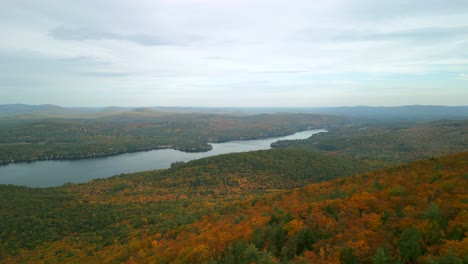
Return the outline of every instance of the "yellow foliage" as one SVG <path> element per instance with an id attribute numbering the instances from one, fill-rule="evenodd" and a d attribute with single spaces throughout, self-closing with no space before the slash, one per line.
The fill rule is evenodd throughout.
<path id="1" fill-rule="evenodd" d="M 186 257 L 187 261 L 190 263 L 203 263 L 207 261 L 210 257 L 210 254 L 208 246 L 205 244 L 201 244 L 194 248 Z"/>
<path id="2" fill-rule="evenodd" d="M 468 234 L 465 234 L 465 238 L 462 241 L 450 240 L 446 242 L 446 247 L 448 248 L 452 248 L 455 253 L 460 257 L 463 257 L 468 256 L 468 237 L 466 237 Z"/>
<path id="3" fill-rule="evenodd" d="M 288 236 L 292 236 L 296 234 L 304 225 L 304 223 L 302 219 L 293 219 L 287 224 L 285 228 L 288 232 Z"/>
<path id="4" fill-rule="evenodd" d="M 158 245 L 158 241 L 154 240 L 151 241 L 152 248 L 156 248 Z"/>
<path id="5" fill-rule="evenodd" d="M 376 231 L 381 227 L 383 223 L 381 219 L 382 218 L 381 215 L 375 213 L 371 213 L 366 215 L 367 222 L 367 226 L 370 230 L 375 231 Z"/>

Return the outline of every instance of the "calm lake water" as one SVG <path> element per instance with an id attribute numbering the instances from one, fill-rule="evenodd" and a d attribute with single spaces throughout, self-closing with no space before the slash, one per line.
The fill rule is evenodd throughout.
<path id="1" fill-rule="evenodd" d="M 76 160 L 62 160 L 40 161 L 29 163 L 18 163 L 0 167 L 0 184 L 10 184 L 34 187 L 47 187 L 58 186 L 68 183 L 82 183 L 98 178 L 104 178 L 123 173 L 129 173 L 149 170 L 169 168 L 171 163 L 179 161 L 188 161 L 205 157 L 228 153 L 242 152 L 269 149 L 271 143 L 281 140 L 305 139 L 315 134 L 327 131 L 322 129 L 315 129 L 296 133 L 288 136 L 254 140 L 245 140 L 231 141 L 223 143 L 212 143 L 213 147 L 211 151 L 200 153 L 188 153 L 170 149 L 156 150 L 142 152 L 130 153 L 100 158 Z"/>

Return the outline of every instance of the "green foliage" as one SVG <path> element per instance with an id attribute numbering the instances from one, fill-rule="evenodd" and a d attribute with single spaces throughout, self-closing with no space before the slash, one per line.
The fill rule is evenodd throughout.
<path id="1" fill-rule="evenodd" d="M 389 194 L 392 196 L 402 196 L 406 195 L 406 193 L 403 187 L 401 186 L 395 186 L 390 189 Z"/>
<path id="2" fill-rule="evenodd" d="M 256 263 L 263 264 L 276 263 L 272 257 L 269 253 L 258 250 L 258 248 L 253 245 L 241 240 L 234 242 L 234 245 L 229 246 L 224 254 L 222 260 L 218 263 L 231 264 L 245 264 Z"/>
<path id="3" fill-rule="evenodd" d="M 204 152 L 212 148 L 209 142 L 220 142 L 238 139 L 252 139 L 286 135 L 313 127 L 342 123 L 346 119 L 340 117 L 311 114 L 278 114 L 256 115 L 226 115 L 191 113 L 177 113 L 141 112 L 136 111 L 129 113 L 97 118 L 49 118 L 19 119 L 15 121 L 0 118 L 0 165 L 15 162 L 56 159 L 77 159 L 107 156 L 130 152 L 170 148 L 188 152 Z"/>
<path id="4" fill-rule="evenodd" d="M 417 258 L 423 254 L 423 248 L 421 244 L 422 236 L 420 231 L 414 227 L 411 227 L 404 229 L 398 241 L 398 247 L 400 255 L 404 261 L 409 261 L 413 263 L 415 262 Z"/>
<path id="5" fill-rule="evenodd" d="M 430 204 L 429 204 L 427 209 L 422 213 L 423 217 L 428 219 L 434 222 L 440 222 L 441 218 L 439 209 L 439 205 L 435 204 L 436 203 L 432 203 Z"/>
<path id="6" fill-rule="evenodd" d="M 268 225 L 264 233 L 264 247 L 266 246 L 268 251 L 273 255 L 276 256 L 280 256 L 281 250 L 284 245 L 286 241 L 286 237 L 287 231 L 283 229 L 282 225 L 281 225 L 277 223 L 273 223 L 273 224 Z"/>
<path id="7" fill-rule="evenodd" d="M 428 245 L 436 245 L 440 243 L 440 241 L 442 238 L 443 237 L 442 230 L 437 222 L 432 222 L 430 225 L 429 230 L 428 230 L 426 235 L 425 236 L 425 240 Z"/>
<path id="8" fill-rule="evenodd" d="M 343 248 L 340 253 L 340 263 L 343 264 L 357 264 L 358 262 L 358 260 L 355 254 L 354 255 L 354 250 L 351 248 Z"/>
<path id="9" fill-rule="evenodd" d="M 351 162 L 328 167 L 328 163 L 339 162 L 341 157 L 293 148 L 226 155 L 180 164 L 170 169 L 121 175 L 84 184 L 70 184 L 55 188 L 42 189 L 0 185 L 0 263 L 211 263 L 339 263 L 417 263 L 466 263 L 464 256 L 467 230 L 466 221 L 466 177 L 468 152 L 372 172 L 326 182 L 302 186 L 304 182 L 322 179 L 319 174 L 306 174 L 313 168 L 326 177 L 326 173 L 349 173 L 357 163 Z M 437 161 L 440 165 L 440 179 L 434 182 L 431 173 Z"/>
<path id="10" fill-rule="evenodd" d="M 376 160 L 393 164 L 444 155 L 468 150 L 468 121 L 465 120 L 461 121 L 443 121 L 427 123 L 405 123 L 401 124 L 385 123 L 357 125 L 351 126 L 336 127 L 327 133 L 320 133 L 306 140 L 283 141 L 276 142 L 272 146 L 278 148 L 299 148 L 325 152 L 339 153 L 361 158 L 367 160 Z M 442 168 L 437 163 L 434 169 L 434 173 Z"/>
<path id="11" fill-rule="evenodd" d="M 165 181 L 167 187 L 179 186 L 185 183 L 193 187 L 208 186 L 217 186 L 229 189 L 240 187 L 240 188 L 257 189 L 279 188 L 283 189 L 303 186 L 309 183 L 332 179 L 347 176 L 381 167 L 381 164 L 368 164 L 357 159 L 338 155 L 330 155 L 296 149 L 274 149 L 268 150 L 227 154 L 191 161 L 184 164 L 178 164 L 162 174 L 179 180 L 173 182 Z M 338 191 L 330 194 L 340 198 L 347 194 Z M 187 179 L 186 175 L 194 175 Z"/>
<path id="12" fill-rule="evenodd" d="M 449 250 L 447 253 L 447 254 L 440 256 L 437 258 L 430 257 L 428 261 L 428 264 L 464 264 L 468 263 L 468 256 L 464 256 L 466 257 L 463 259 L 459 258 L 453 251 L 454 250 Z"/>
<path id="13" fill-rule="evenodd" d="M 130 204 L 94 204 L 87 202 L 79 202 L 76 195 L 67 192 L 63 188 L 33 189 L 22 187 L 0 185 L 0 208 L 2 208 L 0 222 L 0 243 L 7 246 L 0 248 L 0 255 L 12 255 L 17 254 L 20 248 L 33 249 L 42 244 L 62 240 L 72 234 L 80 234 L 78 240 L 96 245 L 95 250 L 112 245 L 126 243 L 129 235 L 130 230 L 135 230 L 146 225 L 142 220 L 141 216 L 145 216 L 159 232 L 165 232 L 178 226 L 188 224 L 199 219 L 202 214 L 206 214 L 211 208 L 200 208 L 204 205 L 196 202 L 190 206 L 198 209 L 185 210 L 181 213 L 172 209 L 181 208 L 183 201 L 167 201 L 163 203 L 148 203 L 143 207 Z"/>
<path id="14" fill-rule="evenodd" d="M 373 264 L 391 264 L 392 262 L 392 258 L 390 254 L 389 255 L 388 250 L 386 246 L 382 246 L 377 249 L 375 254 L 371 257 L 372 263 Z"/>
<path id="15" fill-rule="evenodd" d="M 297 244 L 296 246 L 296 250 L 295 254 L 298 255 L 302 254 L 304 251 L 313 249 L 312 248 L 312 246 L 318 239 L 311 230 L 310 228 L 304 227 L 302 227 L 295 236 L 295 240 Z"/>

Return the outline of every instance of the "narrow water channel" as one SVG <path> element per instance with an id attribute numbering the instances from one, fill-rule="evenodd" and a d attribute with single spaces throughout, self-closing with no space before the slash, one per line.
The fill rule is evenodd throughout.
<path id="1" fill-rule="evenodd" d="M 0 184 L 10 184 L 34 187 L 49 187 L 58 186 L 68 183 L 80 183 L 89 181 L 93 179 L 110 177 L 114 175 L 149 170 L 169 168 L 171 163 L 179 161 L 187 161 L 221 154 L 259 150 L 269 149 L 271 143 L 281 140 L 305 139 L 315 134 L 327 131 L 322 129 L 303 131 L 287 136 L 253 140 L 240 140 L 221 143 L 213 143 L 213 150 L 201 153 L 188 153 L 170 149 L 165 149 L 123 154 L 114 156 L 99 158 L 76 160 L 54 160 L 12 164 L 0 167 Z"/>

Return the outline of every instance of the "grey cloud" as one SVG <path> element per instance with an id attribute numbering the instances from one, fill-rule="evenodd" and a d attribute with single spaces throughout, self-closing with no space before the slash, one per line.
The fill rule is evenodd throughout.
<path id="1" fill-rule="evenodd" d="M 62 62 L 69 65 L 75 65 L 73 66 L 81 65 L 89 67 L 90 66 L 94 66 L 98 65 L 101 66 L 106 65 L 110 65 L 111 63 L 110 61 L 102 59 L 99 59 L 87 56 L 77 56 L 75 57 L 70 57 L 58 59 L 58 61 Z"/>
<path id="2" fill-rule="evenodd" d="M 176 43 L 173 43 L 158 37 L 149 35 L 132 35 L 130 36 L 124 36 L 120 39 L 123 39 L 140 44 L 146 46 L 151 46 L 168 45 L 172 45 Z"/>
<path id="3" fill-rule="evenodd" d="M 389 40 L 395 39 L 400 40 L 406 39 L 409 40 L 421 40 L 425 41 L 432 40 L 444 40 L 457 37 L 464 36 L 468 36 L 468 27 L 457 27 L 445 28 L 440 27 L 436 28 L 424 28 L 413 30 L 400 31 L 396 32 L 382 33 L 371 33 L 351 32 L 339 35 L 334 38 L 334 40 L 343 41 L 357 41 L 368 40 L 372 41 Z"/>
<path id="4" fill-rule="evenodd" d="M 134 73 L 128 72 L 85 72 L 80 75 L 85 76 L 95 77 L 106 78 L 110 78 L 121 77 L 125 77 L 129 76 L 134 75 Z"/>
<path id="5" fill-rule="evenodd" d="M 112 34 L 89 29 L 81 28 L 80 28 L 59 27 L 52 30 L 49 35 L 56 39 L 63 40 L 80 40 L 99 39 L 114 38 L 117 36 L 113 34 Z"/>
<path id="6" fill-rule="evenodd" d="M 269 71 L 259 71 L 254 73 L 272 74 L 297 74 L 308 73 L 308 71 L 300 70 L 273 70 Z"/>
<path id="7" fill-rule="evenodd" d="M 463 79 L 468 71 L 466 65 L 468 37 L 468 25 L 465 18 L 468 13 L 467 0 L 440 1 L 436 0 L 419 1 L 397 0 L 393 1 L 353 0 L 320 1 L 300 0 L 289 3 L 282 1 L 150 1 L 108 0 L 98 1 L 16 0 L 5 2 L 0 10 L 0 32 L 5 38 L 0 41 L 0 82 L 11 87 L 44 87 L 42 99 L 28 95 L 33 100 L 49 100 L 49 94 L 74 87 L 76 98 L 96 98 L 91 104 L 102 104 L 101 99 L 116 105 L 125 93 L 132 93 L 136 102 L 156 100 L 165 104 L 192 104 L 203 100 L 176 101 L 175 95 L 183 93 L 188 98 L 209 94 L 217 94 L 239 104 L 256 103 L 257 97 L 268 98 L 272 89 L 277 93 L 277 101 L 266 99 L 272 104 L 294 104 L 296 99 L 312 98 L 323 90 L 331 97 L 336 96 L 335 103 L 344 98 L 336 88 L 339 81 L 348 78 L 355 81 L 399 73 L 428 75 L 428 80 L 439 78 L 438 74 L 449 72 Z M 353 95 L 357 98 L 371 91 L 386 88 L 387 81 L 370 81 Z M 408 79 L 396 76 L 393 81 L 409 87 L 427 85 L 427 79 L 406 83 Z M 442 79 L 435 87 L 461 98 L 460 92 L 451 89 Z M 152 95 L 141 97 L 133 89 L 152 89 L 161 88 Z M 287 97 L 292 88 L 297 87 L 297 97 Z M 64 93 L 63 100 L 68 100 L 68 93 Z M 256 91 L 254 97 L 246 91 Z M 339 86 L 355 85 L 348 82 Z M 331 77 L 324 74 L 338 74 Z"/>
<path id="8" fill-rule="evenodd" d="M 63 72 L 71 67 L 71 65 L 67 65 L 67 63 L 58 58 L 43 55 L 39 53 L 33 52 L 11 52 L 7 53 L 0 53 L 0 67 L 1 73 L 6 73 L 11 74 L 15 73 L 19 74 L 28 73 L 34 73 L 57 72 Z"/>
<path id="9" fill-rule="evenodd" d="M 357 1 L 345 1 L 343 11 L 350 15 L 354 16 L 359 19 L 369 19 L 373 20 L 392 19 L 404 17 L 442 15 L 447 15 L 468 13 L 468 2 L 465 0 L 436 0 L 414 1 L 400 0 L 386 1 L 364 0 Z"/>
<path id="10" fill-rule="evenodd" d="M 67 58 L 60 58 L 48 56 L 39 53 L 29 52 L 15 52 L 11 53 L 0 53 L 0 77 L 3 78 L 10 76 L 26 76 L 31 77 L 31 75 L 53 76 L 68 75 L 79 75 L 83 76 L 107 78 L 112 77 L 120 77 L 132 75 L 135 73 L 125 72 L 99 71 L 93 69 L 98 67 L 101 68 L 112 63 L 107 61 L 99 60 L 90 57 L 82 56 Z"/>
<path id="11" fill-rule="evenodd" d="M 121 40 L 133 42 L 141 45 L 148 46 L 171 45 L 175 43 L 173 43 L 160 37 L 152 35 L 148 35 L 140 34 L 130 35 L 118 34 L 109 32 L 101 31 L 95 29 L 75 27 L 58 27 L 49 32 L 49 35 L 56 39 L 63 40 L 103 40 L 107 39 L 114 40 Z"/>

